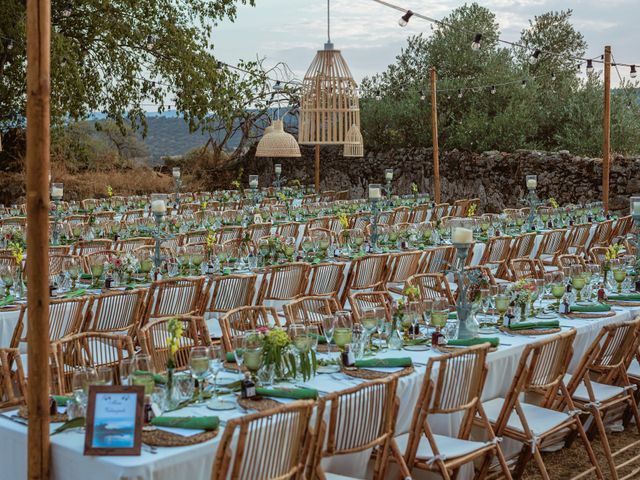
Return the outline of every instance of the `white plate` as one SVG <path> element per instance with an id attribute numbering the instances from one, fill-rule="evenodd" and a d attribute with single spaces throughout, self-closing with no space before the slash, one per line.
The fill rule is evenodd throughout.
<path id="1" fill-rule="evenodd" d="M 322 374 L 328 374 L 340 372 L 341 368 L 339 365 L 325 365 L 323 366 L 318 366 L 317 371 L 317 373 Z"/>

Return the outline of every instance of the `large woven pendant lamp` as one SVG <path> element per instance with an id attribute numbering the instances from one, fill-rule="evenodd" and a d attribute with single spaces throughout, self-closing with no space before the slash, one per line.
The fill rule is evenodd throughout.
<path id="1" fill-rule="evenodd" d="M 353 124 L 347 133 L 345 140 L 343 152 L 343 157 L 363 157 L 363 137 L 357 124 Z"/>
<path id="2" fill-rule="evenodd" d="M 315 145 L 315 189 L 319 191 L 320 177 L 319 173 L 320 153 L 320 145 L 344 145 L 347 141 L 347 134 L 354 124 L 359 130 L 360 122 L 359 102 L 357 94 L 357 85 L 340 51 L 335 49 L 330 39 L 330 0 L 327 0 L 327 29 L 328 39 L 323 50 L 318 51 L 306 73 L 303 81 L 300 105 L 298 144 Z"/>
<path id="3" fill-rule="evenodd" d="M 274 120 L 271 126 L 267 127 L 266 131 L 271 128 L 270 132 L 264 134 L 257 146 L 255 156 L 258 157 L 278 157 L 289 158 L 301 156 L 300 148 L 294 136 L 284 131 L 282 120 Z"/>

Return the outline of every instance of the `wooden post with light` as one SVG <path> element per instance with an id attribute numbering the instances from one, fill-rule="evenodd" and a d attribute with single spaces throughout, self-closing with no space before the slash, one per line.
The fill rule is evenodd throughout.
<path id="1" fill-rule="evenodd" d="M 48 259 L 49 207 L 50 101 L 50 56 L 51 10 L 50 0 L 28 0 L 26 15 L 27 86 L 26 119 L 26 182 L 27 204 L 27 267 L 28 289 L 27 302 L 28 324 L 28 373 L 27 402 L 29 414 L 28 431 L 28 480 L 47 480 L 50 474 L 49 387 L 49 352 L 50 348 L 48 318 L 49 314 L 49 263 Z"/>
<path id="2" fill-rule="evenodd" d="M 611 46 L 605 46 L 604 57 L 604 105 L 603 128 L 603 155 L 602 159 L 603 173 L 602 185 L 603 205 L 606 214 L 609 210 L 609 188 L 610 166 L 611 159 L 610 154 L 611 150 L 610 145 L 610 97 L 611 93 L 610 89 L 611 79 Z"/>
<path id="3" fill-rule="evenodd" d="M 432 125 L 433 164 L 434 170 L 434 193 L 435 203 L 438 204 L 441 202 L 440 173 L 439 168 L 439 155 L 438 132 L 437 98 L 437 74 L 435 69 L 433 66 L 430 70 L 431 88 L 431 103 Z"/>

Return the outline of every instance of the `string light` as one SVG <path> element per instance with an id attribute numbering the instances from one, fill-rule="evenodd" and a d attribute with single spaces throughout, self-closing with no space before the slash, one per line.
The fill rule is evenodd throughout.
<path id="1" fill-rule="evenodd" d="M 632 78 L 636 78 L 637 74 L 636 70 L 636 66 L 635 65 L 631 65 L 630 70 L 630 77 Z"/>
<path id="2" fill-rule="evenodd" d="M 523 79 L 521 83 L 521 88 L 524 88 L 522 89 L 526 88 L 527 84 L 527 83 L 526 79 Z"/>
<path id="3" fill-rule="evenodd" d="M 458 89 L 458 98 L 462 98 L 463 96 L 463 94 L 462 89 Z"/>
<path id="4" fill-rule="evenodd" d="M 590 60 L 587 60 L 587 64 L 586 69 L 587 74 L 589 74 L 593 73 L 594 69 L 592 60 L 588 59 Z"/>
<path id="5" fill-rule="evenodd" d="M 476 33 L 473 41 L 471 45 L 471 48 L 476 51 L 480 49 L 481 47 L 482 34 L 480 33 Z"/>
<path id="6" fill-rule="evenodd" d="M 147 44 L 147 48 L 150 50 L 154 48 L 155 44 L 155 36 L 153 35 L 148 35 L 146 39 Z"/>
<path id="7" fill-rule="evenodd" d="M 67 5 L 66 3 L 62 12 L 63 17 L 67 18 L 71 16 L 72 12 L 72 9 L 70 4 L 68 2 Z"/>
<path id="8" fill-rule="evenodd" d="M 377 90 L 375 95 L 375 99 L 379 101 L 380 99 L 381 101 L 381 95 L 380 90 Z"/>
<path id="9" fill-rule="evenodd" d="M 398 20 L 398 25 L 401 27 L 405 27 L 407 26 L 410 19 L 414 14 L 411 10 L 407 10 L 405 14 Z"/>
<path id="10" fill-rule="evenodd" d="M 495 94 L 496 93 L 496 89 L 495 84 L 493 87 L 492 85 L 490 92 L 491 94 Z"/>
<path id="11" fill-rule="evenodd" d="M 420 98 L 423 102 L 425 99 L 426 98 L 423 90 L 421 90 L 420 93 Z"/>
<path id="12" fill-rule="evenodd" d="M 536 49 L 533 53 L 529 59 L 530 64 L 535 65 L 538 61 L 541 54 L 542 53 L 540 49 Z"/>
<path id="13" fill-rule="evenodd" d="M 555 72 L 552 72 L 551 76 L 551 80 L 554 81 L 556 80 L 556 76 Z"/>

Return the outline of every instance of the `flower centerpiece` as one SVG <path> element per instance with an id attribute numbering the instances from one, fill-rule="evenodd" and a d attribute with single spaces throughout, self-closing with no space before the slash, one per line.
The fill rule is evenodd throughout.
<path id="1" fill-rule="evenodd" d="M 418 194 L 419 192 L 418 186 L 414 181 L 411 185 L 411 192 L 415 200 L 417 201 Z"/>
<path id="2" fill-rule="evenodd" d="M 139 265 L 139 261 L 130 251 L 125 254 L 122 254 L 108 258 L 108 268 L 117 275 L 120 283 L 122 282 L 129 283 L 132 275 L 138 271 Z"/>
<path id="3" fill-rule="evenodd" d="M 477 209 L 477 203 L 472 203 L 469 207 L 467 214 L 468 217 L 474 217 L 476 213 Z"/>
<path id="4" fill-rule="evenodd" d="M 23 279 L 23 268 L 22 266 L 24 258 L 24 248 L 21 243 L 15 242 L 9 242 L 8 247 L 10 253 L 14 261 L 16 268 L 16 278 L 14 284 L 14 290 L 19 298 L 23 297 L 24 293 L 25 287 Z"/>
<path id="5" fill-rule="evenodd" d="M 317 361 L 315 352 L 311 345 L 318 339 L 312 339 L 309 334 L 298 337 L 292 341 L 291 339 L 285 330 L 276 327 L 272 329 L 263 328 L 256 331 L 262 346 L 262 361 L 263 365 L 274 365 L 275 377 L 279 379 L 292 378 L 297 376 L 299 366 L 301 375 L 305 381 L 314 376 L 317 370 Z M 296 361 L 296 351 L 299 357 L 299 362 Z M 292 342 L 296 342 L 295 349 Z"/>
<path id="6" fill-rule="evenodd" d="M 511 285 L 507 290 L 507 294 L 511 299 L 512 303 L 517 309 L 520 315 L 519 321 L 524 321 L 527 316 L 526 311 L 527 307 L 531 304 L 534 299 L 534 295 L 537 291 L 536 285 L 523 280 L 519 280 Z"/>
<path id="7" fill-rule="evenodd" d="M 604 260 L 602 264 L 602 270 L 604 285 L 607 286 L 608 276 L 608 272 L 611 271 L 612 262 L 618 258 L 622 250 L 622 245 L 617 243 L 609 246 L 608 245 Z"/>

